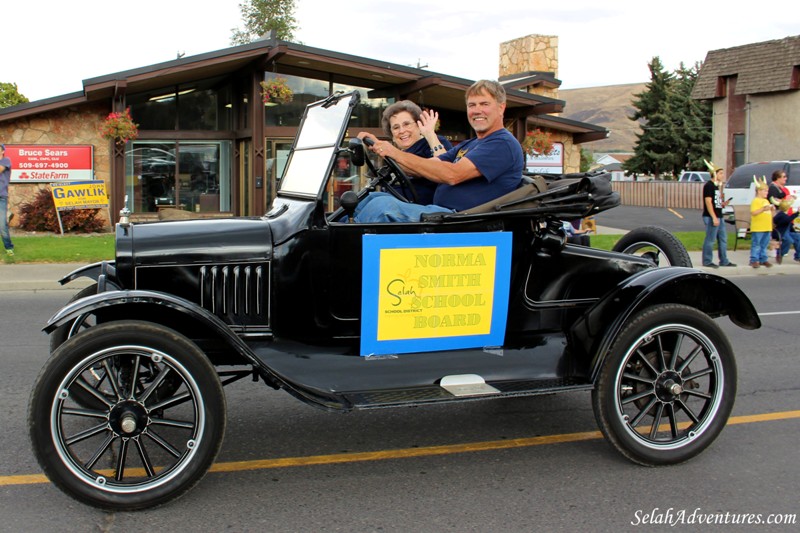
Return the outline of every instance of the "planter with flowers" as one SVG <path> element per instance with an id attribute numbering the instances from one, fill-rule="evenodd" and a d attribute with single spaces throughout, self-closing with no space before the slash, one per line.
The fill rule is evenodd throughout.
<path id="1" fill-rule="evenodd" d="M 550 133 L 537 128 L 531 131 L 527 132 L 526 136 L 522 144 L 523 149 L 526 155 L 533 157 L 540 156 L 547 156 L 552 152 L 554 147 Z"/>
<path id="2" fill-rule="evenodd" d="M 126 108 L 124 112 L 113 112 L 108 115 L 99 128 L 100 135 L 105 139 L 112 140 L 118 145 L 122 145 L 131 140 L 135 140 L 138 136 L 138 125 L 134 123 L 130 114 L 130 109 Z"/>
<path id="3" fill-rule="evenodd" d="M 286 78 L 276 77 L 268 80 L 260 81 L 262 100 L 264 104 L 283 104 L 291 102 L 293 99 L 293 90 L 288 86 L 288 82 Z"/>

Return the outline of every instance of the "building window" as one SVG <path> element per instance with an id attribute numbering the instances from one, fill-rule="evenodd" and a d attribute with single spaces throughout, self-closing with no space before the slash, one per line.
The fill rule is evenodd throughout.
<path id="1" fill-rule="evenodd" d="M 266 102 L 265 126 L 287 126 L 298 127 L 306 106 L 328 96 L 333 92 L 349 92 L 357 90 L 361 98 L 358 107 L 354 110 L 350 125 L 361 127 L 379 127 L 382 113 L 391 101 L 385 98 L 372 99 L 367 97 L 370 88 L 334 83 L 327 81 L 271 72 L 265 74 L 265 80 L 277 77 L 285 78 L 293 93 L 293 101 L 285 104 L 270 102 Z"/>
<path id="2" fill-rule="evenodd" d="M 746 163 L 746 138 L 745 134 L 733 134 L 733 164 L 734 168 L 738 167 Z"/>
<path id="3" fill-rule="evenodd" d="M 195 83 L 162 88 L 147 92 L 128 95 L 127 102 L 131 109 L 131 113 L 141 130 L 201 130 L 220 131 L 233 129 L 233 92 L 230 84 L 219 78 Z"/>
<path id="4" fill-rule="evenodd" d="M 126 194 L 128 198 L 127 207 L 134 213 L 153 213 L 165 208 L 177 208 L 182 210 L 198 212 L 231 212 L 231 141 L 165 142 L 138 142 L 129 143 L 129 149 L 126 153 Z"/>
<path id="5" fill-rule="evenodd" d="M 295 127 L 299 126 L 305 108 L 308 104 L 327 97 L 329 93 L 329 82 L 325 81 L 283 74 L 266 73 L 264 77 L 265 81 L 277 77 L 285 78 L 293 93 L 293 99 L 290 103 L 258 102 L 265 106 L 265 123 L 266 127 L 283 126 L 290 126 Z"/>
<path id="6" fill-rule="evenodd" d="M 391 103 L 388 99 L 384 98 L 371 99 L 367 97 L 367 92 L 371 89 L 362 87 L 337 83 L 333 83 L 333 92 L 341 91 L 346 93 L 357 90 L 360 94 L 360 100 L 358 105 L 354 110 L 350 120 L 349 126 L 362 127 L 380 127 L 383 110 Z"/>

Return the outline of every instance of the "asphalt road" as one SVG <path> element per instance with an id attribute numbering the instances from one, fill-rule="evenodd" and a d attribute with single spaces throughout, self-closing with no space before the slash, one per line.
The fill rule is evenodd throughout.
<path id="1" fill-rule="evenodd" d="M 699 231 L 705 230 L 702 218 L 702 211 L 693 209 L 673 209 L 646 207 L 619 206 L 596 215 L 597 225 L 627 230 L 631 230 L 642 226 L 653 225 L 662 227 L 672 232 Z"/>
<path id="2" fill-rule="evenodd" d="M 654 527 L 642 521 L 705 514 L 761 513 L 762 519 L 773 513 L 799 513 L 800 466 L 797 461 L 797 437 L 800 432 L 800 389 L 797 385 L 800 301 L 785 287 L 798 286 L 799 276 L 752 277 L 733 280 L 752 298 L 765 326 L 754 332 L 739 329 L 726 318 L 719 321 L 736 350 L 740 384 L 732 422 L 708 450 L 688 463 L 665 468 L 644 468 L 629 463 L 600 438 L 577 439 L 574 435 L 597 430 L 587 393 L 469 403 L 458 405 L 334 414 L 314 409 L 261 384 L 244 381 L 228 386 L 228 428 L 217 466 L 229 466 L 227 472 L 212 472 L 189 494 L 167 506 L 135 513 L 106 513 L 75 502 L 49 483 L 34 476 L 40 473 L 27 441 L 26 414 L 29 390 L 47 355 L 47 339 L 38 328 L 70 295 L 63 291 L 10 291 L 2 294 L 0 401 L 0 531 L 74 532 L 173 531 L 310 531 L 380 532 L 679 531 L 797 531 L 797 525 L 747 527 L 680 523 L 675 527 Z M 342 453 L 383 452 L 383 459 L 336 463 Z M 479 442 L 508 444 L 507 448 L 475 451 Z M 294 466 L 280 467 L 270 460 L 284 458 Z M 431 446 L 441 453 L 415 456 Z M 775 413 L 773 420 L 764 420 L 764 413 Z"/>

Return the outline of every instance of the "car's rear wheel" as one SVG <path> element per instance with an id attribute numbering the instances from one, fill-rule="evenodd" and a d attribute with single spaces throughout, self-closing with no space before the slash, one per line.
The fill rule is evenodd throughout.
<path id="1" fill-rule="evenodd" d="M 186 492 L 204 476 L 220 449 L 225 427 L 225 399 L 217 373 L 200 349 L 185 337 L 166 327 L 141 321 L 120 321 L 95 326 L 68 339 L 53 354 L 40 373 L 32 392 L 29 408 L 29 430 L 36 457 L 47 476 L 62 490 L 79 501 L 101 508 L 117 510 L 135 510 L 164 503 Z M 87 394 L 93 399 L 89 405 L 83 399 Z M 167 381 L 173 383 L 168 387 L 160 386 Z"/>
<path id="2" fill-rule="evenodd" d="M 595 416 L 602 432 L 617 450 L 634 462 L 650 466 L 683 462 L 700 453 L 713 442 L 725 425 L 733 407 L 736 389 L 736 367 L 732 348 L 720 329 L 708 316 L 696 309 L 679 304 L 661 304 L 646 309 L 621 330 L 604 362 L 592 397 Z"/>
<path id="3" fill-rule="evenodd" d="M 676 237 L 663 228 L 656 226 L 645 226 L 633 230 L 624 235 L 613 247 L 613 251 L 642 256 L 651 260 L 658 266 L 673 266 L 692 267 L 691 259 L 685 247 Z"/>

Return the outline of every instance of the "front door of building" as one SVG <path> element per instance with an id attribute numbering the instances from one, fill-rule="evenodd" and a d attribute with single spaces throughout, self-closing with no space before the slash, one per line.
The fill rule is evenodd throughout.
<path id="1" fill-rule="evenodd" d="M 267 148 L 266 165 L 266 185 L 265 189 L 266 199 L 266 205 L 270 206 L 275 196 L 293 143 L 292 139 L 267 138 L 264 143 Z"/>

